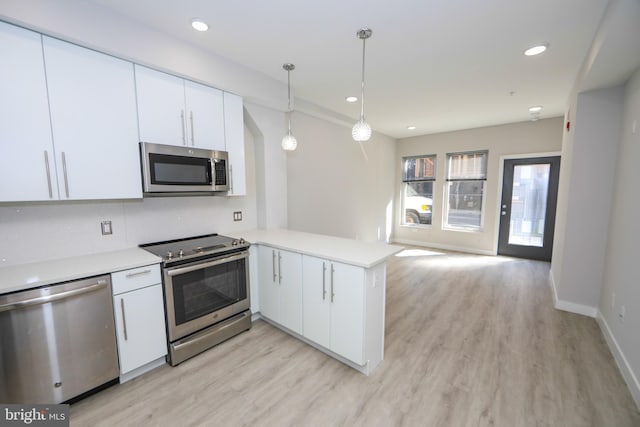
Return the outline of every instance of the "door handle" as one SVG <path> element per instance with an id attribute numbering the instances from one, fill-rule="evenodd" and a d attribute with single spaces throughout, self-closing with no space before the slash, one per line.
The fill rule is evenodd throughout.
<path id="1" fill-rule="evenodd" d="M 281 258 L 281 253 L 279 250 L 278 255 L 278 274 L 279 279 L 278 281 L 280 285 L 282 282 L 281 266 L 281 262 L 282 256 Z"/>
<path id="2" fill-rule="evenodd" d="M 326 266 L 324 261 L 323 263 L 322 284 L 322 297 L 323 301 L 325 300 L 326 296 Z"/>
<path id="3" fill-rule="evenodd" d="M 66 197 L 69 198 L 69 187 L 67 173 L 66 157 L 64 152 L 62 152 L 61 155 L 63 170 Z"/>
<path id="4" fill-rule="evenodd" d="M 181 127 L 182 135 L 183 145 L 187 146 L 186 137 L 186 128 L 185 113 L 184 109 L 181 109 Z"/>
<path id="5" fill-rule="evenodd" d="M 48 187 L 49 197 L 51 199 L 53 198 L 52 187 L 51 177 L 50 172 L 50 168 L 47 150 L 44 150 L 44 155 L 46 172 L 47 176 Z"/>
<path id="6" fill-rule="evenodd" d="M 334 272 L 335 272 L 333 263 L 332 265 L 331 263 L 331 272 L 330 277 L 331 281 L 330 285 L 331 287 L 331 303 L 333 303 L 335 294 L 334 291 Z"/>
<path id="7" fill-rule="evenodd" d="M 276 268 L 275 261 L 276 257 L 275 250 L 272 250 L 272 266 L 273 278 L 272 280 L 275 284 L 276 278 Z"/>
<path id="8" fill-rule="evenodd" d="M 190 118 L 191 134 L 191 138 L 192 146 L 195 146 L 194 133 L 194 124 L 193 111 L 190 111 Z"/>
<path id="9" fill-rule="evenodd" d="M 128 339 L 127 329 L 126 322 L 125 312 L 124 299 L 122 298 L 120 299 L 121 303 L 121 308 L 123 323 L 123 328 L 124 340 L 127 341 Z"/>

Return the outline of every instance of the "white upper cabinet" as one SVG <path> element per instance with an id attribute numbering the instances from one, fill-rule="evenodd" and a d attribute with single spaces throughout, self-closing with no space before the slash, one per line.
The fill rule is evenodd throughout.
<path id="1" fill-rule="evenodd" d="M 183 79 L 143 67 L 135 65 L 136 92 L 137 96 L 140 141 L 173 145 L 187 145 L 185 106 L 184 105 L 184 84 Z"/>
<path id="2" fill-rule="evenodd" d="M 226 150 L 229 156 L 230 189 L 227 195 L 246 195 L 246 174 L 244 136 L 243 101 L 241 97 L 230 93 L 224 92 L 224 121 Z"/>
<path id="3" fill-rule="evenodd" d="M 140 141 L 172 145 L 180 145 L 219 150 L 225 150 L 223 104 L 223 98 L 222 91 L 141 66 L 136 65 L 135 69 Z"/>
<path id="4" fill-rule="evenodd" d="M 60 199 L 65 200 L 142 198 L 142 193 L 138 144 L 134 75 L 131 63 L 101 53 L 48 37 L 43 37 L 43 41 L 53 138 L 56 154 L 56 168 Z"/>
<path id="5" fill-rule="evenodd" d="M 188 139 L 187 144 L 192 146 L 209 149 L 225 151 L 224 117 L 223 108 L 223 92 L 220 90 L 189 81 L 185 79 L 185 97 L 187 117 L 187 131 Z"/>
<path id="6" fill-rule="evenodd" d="M 34 201 L 58 199 L 58 189 L 55 176 L 56 170 L 51 134 L 41 38 L 40 34 L 0 22 L 0 51 L 2 55 L 0 70 L 0 201 Z"/>

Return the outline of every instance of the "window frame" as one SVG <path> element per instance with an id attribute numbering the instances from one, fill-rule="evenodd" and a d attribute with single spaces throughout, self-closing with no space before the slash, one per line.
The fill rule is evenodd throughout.
<path id="1" fill-rule="evenodd" d="M 401 162 L 401 183 L 400 206 L 400 210 L 399 225 L 405 227 L 429 228 L 433 226 L 434 210 L 434 194 L 436 190 L 437 160 L 437 154 L 427 154 L 423 155 L 419 155 L 403 156 Z M 406 201 L 407 188 L 410 184 L 416 182 L 431 182 L 432 186 L 431 201 L 432 199 L 431 210 L 431 219 L 429 224 L 417 223 L 406 223 L 405 203 Z M 432 159 L 433 170 L 433 174 L 429 177 L 417 179 L 407 179 L 407 161 L 412 160 L 413 159 Z"/>
<path id="2" fill-rule="evenodd" d="M 449 231 L 472 232 L 472 233 L 484 231 L 486 201 L 486 184 L 488 172 L 489 154 L 489 150 L 471 150 L 466 151 L 446 153 L 446 161 L 445 180 L 443 188 L 442 229 Z M 461 225 L 452 225 L 448 223 L 449 215 L 450 183 L 455 182 L 477 182 L 482 181 L 482 199 L 480 207 L 480 224 L 477 226 L 471 225 L 467 226 Z M 481 167 L 483 169 L 483 177 L 469 177 L 451 178 L 452 157 L 461 155 L 483 155 L 483 163 Z"/>

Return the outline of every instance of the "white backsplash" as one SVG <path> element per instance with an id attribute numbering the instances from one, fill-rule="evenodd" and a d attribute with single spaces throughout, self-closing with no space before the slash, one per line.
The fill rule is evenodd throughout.
<path id="1" fill-rule="evenodd" d="M 0 205 L 0 267 L 31 262 L 123 249 L 150 242 L 210 233 L 231 234 L 257 227 L 255 197 L 171 197 L 124 201 L 71 202 Z M 113 235 L 102 236 L 100 223 L 106 220 L 112 221 Z M 238 222 L 233 221 L 233 211 L 242 211 L 243 220 Z"/>

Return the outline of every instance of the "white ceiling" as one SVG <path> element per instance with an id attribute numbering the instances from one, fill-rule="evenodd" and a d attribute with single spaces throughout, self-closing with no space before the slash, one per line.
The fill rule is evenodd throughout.
<path id="1" fill-rule="evenodd" d="M 571 88 L 592 42 L 608 0 L 548 0 L 526 1 L 502 0 L 401 0 L 394 2 L 379 0 L 234 0 L 87 0 L 113 10 L 148 26 L 196 45 L 284 82 L 287 76 L 281 65 L 290 61 L 297 66 L 290 76 L 295 97 L 357 120 L 360 105 L 345 103 L 346 95 L 359 95 L 362 43 L 355 34 L 363 26 L 371 27 L 373 35 L 366 43 L 366 94 L 365 115 L 375 130 L 396 138 L 528 120 L 530 106 L 543 105 L 542 118 L 563 115 Z M 549 43 L 548 51 L 536 57 L 525 57 L 522 52 L 531 45 Z M 201 17 L 211 26 L 207 33 L 197 33 L 189 26 L 192 17 Z M 406 130 L 407 125 L 415 125 L 417 130 Z"/>

